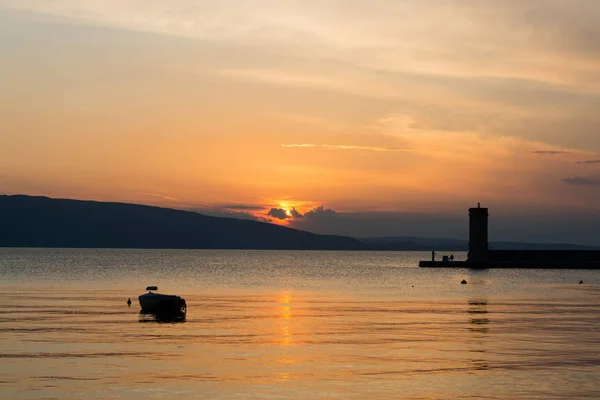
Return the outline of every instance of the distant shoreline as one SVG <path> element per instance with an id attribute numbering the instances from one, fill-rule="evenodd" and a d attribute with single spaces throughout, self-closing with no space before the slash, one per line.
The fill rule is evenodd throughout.
<path id="1" fill-rule="evenodd" d="M 257 221 L 208 216 L 193 212 L 137 204 L 60 199 L 22 195 L 0 195 L 0 248 L 24 248 L 157 249 L 272 250 L 336 250 L 359 251 L 424 251 L 453 252 L 468 251 L 468 240 L 409 237 L 357 238 L 335 235 L 322 235 Z M 491 242 L 490 249 L 543 250 L 600 250 L 600 247 L 565 244 L 555 244 Z"/>

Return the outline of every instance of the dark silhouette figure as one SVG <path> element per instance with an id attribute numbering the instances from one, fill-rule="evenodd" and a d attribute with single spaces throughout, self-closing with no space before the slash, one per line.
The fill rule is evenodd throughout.
<path id="1" fill-rule="evenodd" d="M 583 284 L 583 281 L 581 280 L 580 279 L 579 284 Z"/>
<path id="2" fill-rule="evenodd" d="M 436 252 L 434 251 L 432 251 L 432 262 L 436 262 L 435 261 Z"/>
<path id="3" fill-rule="evenodd" d="M 461 282 L 461 284 L 467 284 L 467 281 L 463 279 Z"/>
<path id="4" fill-rule="evenodd" d="M 128 306 L 131 306 L 132 302 L 130 298 L 128 298 L 127 302 Z"/>
<path id="5" fill-rule="evenodd" d="M 454 261 L 454 256 L 452 253 L 449 258 L 449 259 L 451 262 Z"/>

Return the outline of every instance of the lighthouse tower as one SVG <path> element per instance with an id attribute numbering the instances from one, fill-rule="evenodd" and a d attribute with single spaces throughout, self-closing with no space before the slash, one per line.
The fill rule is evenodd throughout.
<path id="1" fill-rule="evenodd" d="M 488 259 L 488 208 L 482 208 L 479 202 L 477 208 L 469 208 L 469 251 L 468 262 L 481 263 L 486 263 Z"/>

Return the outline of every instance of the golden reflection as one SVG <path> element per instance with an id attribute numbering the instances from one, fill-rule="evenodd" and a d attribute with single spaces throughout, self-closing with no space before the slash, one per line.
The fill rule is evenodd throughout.
<path id="1" fill-rule="evenodd" d="M 280 322 L 281 324 L 279 329 L 281 338 L 279 343 L 283 346 L 289 346 L 292 342 L 292 333 L 290 327 L 291 319 L 293 316 L 292 312 L 291 297 L 291 291 L 284 291 L 280 300 L 281 305 L 280 310 Z"/>
<path id="2" fill-rule="evenodd" d="M 288 381 L 289 377 L 287 373 L 280 373 L 278 377 L 278 380 L 283 382 Z"/>

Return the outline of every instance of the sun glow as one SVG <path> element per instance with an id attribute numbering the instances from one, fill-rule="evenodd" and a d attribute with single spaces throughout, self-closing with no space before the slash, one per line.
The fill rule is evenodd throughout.
<path id="1" fill-rule="evenodd" d="M 311 6 L 295 7 L 280 1 L 246 2 L 152 1 L 0 0 L 0 40 L 3 52 L 0 77 L 0 110 L 11 110 L 2 114 L 0 142 L 0 188 L 6 193 L 144 204 L 248 219 L 322 233 L 380 236 L 401 234 L 401 225 L 379 218 L 382 211 L 407 221 L 427 213 L 461 216 L 464 205 L 480 200 L 501 212 L 537 215 L 545 209 L 557 216 L 575 211 L 598 216 L 600 183 L 596 160 L 600 159 L 597 104 L 600 95 L 599 54 L 592 40 L 598 34 L 600 1 L 581 0 L 582 8 L 565 1 L 536 2 L 543 18 L 524 18 L 530 2 L 505 1 L 501 6 L 455 0 L 441 2 L 381 0 L 375 8 L 368 2 L 303 2 Z M 439 217 L 435 226 L 414 222 L 432 236 L 448 222 Z M 324 205 L 338 213 L 333 219 L 313 210 Z M 61 58 L 48 57 L 47 49 L 61 48 Z M 431 21 L 441 21 L 433 32 L 428 27 Z M 586 243 L 594 235 L 581 234 Z M 133 42 L 137 52 L 126 51 Z M 23 93 L 36 93 L 34 101 Z"/>

